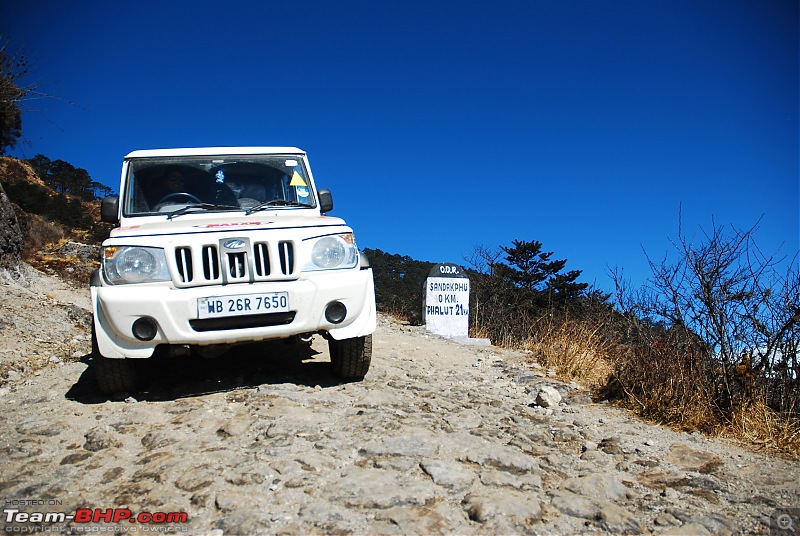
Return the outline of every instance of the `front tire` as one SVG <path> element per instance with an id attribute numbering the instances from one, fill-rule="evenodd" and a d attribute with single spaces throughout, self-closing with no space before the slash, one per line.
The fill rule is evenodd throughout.
<path id="1" fill-rule="evenodd" d="M 334 374 L 339 378 L 345 380 L 362 380 L 368 372 L 371 363 L 372 347 L 372 335 L 341 340 L 329 339 L 329 351 Z"/>
<path id="2" fill-rule="evenodd" d="M 96 381 L 100 391 L 106 395 L 112 395 L 137 392 L 143 387 L 144 377 L 140 364 L 136 360 L 124 359 L 110 359 L 103 356 L 99 353 L 94 325 L 92 325 L 92 361 L 95 371 Z"/>

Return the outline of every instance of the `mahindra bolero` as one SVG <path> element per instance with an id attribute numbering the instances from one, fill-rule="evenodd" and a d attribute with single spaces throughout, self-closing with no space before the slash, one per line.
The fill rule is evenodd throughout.
<path id="1" fill-rule="evenodd" d="M 178 354 L 210 357 L 222 354 L 238 343 L 276 339 L 307 339 L 318 333 L 327 339 L 333 372 L 344 380 L 362 379 L 370 366 L 376 311 L 372 270 L 365 255 L 359 251 L 353 231 L 342 219 L 326 215 L 334 207 L 330 191 L 316 188 L 305 151 L 291 147 L 230 147 L 133 151 L 124 158 L 119 195 L 104 199 L 101 209 L 102 220 L 119 224 L 102 244 L 100 269 L 92 276 L 91 293 L 93 312 L 93 361 L 100 390 L 105 393 L 134 392 L 142 387 L 137 361 L 152 357 L 157 350 Z"/>

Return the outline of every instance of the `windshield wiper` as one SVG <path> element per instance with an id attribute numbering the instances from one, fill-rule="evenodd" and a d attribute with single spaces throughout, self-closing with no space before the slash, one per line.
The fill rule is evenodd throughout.
<path id="1" fill-rule="evenodd" d="M 258 211 L 263 210 L 272 206 L 286 206 L 301 207 L 310 208 L 310 205 L 291 200 L 279 199 L 275 199 L 273 200 L 267 201 L 253 207 L 247 210 L 246 215 L 249 215 Z"/>
<path id="2" fill-rule="evenodd" d="M 208 211 L 218 211 L 241 210 L 241 208 L 237 206 L 219 204 L 201 203 L 199 204 L 193 204 L 174 211 L 168 214 L 167 218 L 170 220 L 178 216 L 192 211 L 196 209 Z"/>

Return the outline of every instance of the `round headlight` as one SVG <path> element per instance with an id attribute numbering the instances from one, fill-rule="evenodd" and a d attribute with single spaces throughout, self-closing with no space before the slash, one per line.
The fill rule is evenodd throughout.
<path id="1" fill-rule="evenodd" d="M 316 266 L 327 269 L 334 268 L 340 265 L 345 259 L 346 254 L 345 247 L 342 241 L 332 236 L 328 236 L 317 241 L 312 250 L 312 261 Z"/>
<path id="2" fill-rule="evenodd" d="M 159 264 L 156 258 L 147 250 L 140 248 L 130 248 L 121 252 L 116 263 L 118 275 L 127 281 L 133 283 L 138 283 L 152 280 L 159 270 Z"/>

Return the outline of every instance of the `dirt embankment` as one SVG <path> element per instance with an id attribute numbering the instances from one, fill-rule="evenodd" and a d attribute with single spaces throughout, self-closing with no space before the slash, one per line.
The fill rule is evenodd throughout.
<path id="1" fill-rule="evenodd" d="M 329 373 L 326 345 L 318 336 L 310 348 L 274 344 L 243 346 L 216 360 L 153 362 L 147 392 L 112 402 L 96 393 L 89 356 L 88 291 L 73 289 L 29 269 L 21 281 L 2 281 L 0 367 L 0 492 L 5 530 L 40 529 L 82 532 L 102 526 L 117 532 L 185 532 L 195 534 L 401 534 L 624 533 L 719 534 L 768 532 L 770 524 L 799 530 L 799 463 L 745 450 L 731 443 L 644 424 L 618 409 L 592 403 L 585 391 L 559 383 L 525 361 L 524 355 L 489 347 L 462 346 L 382 316 L 374 340 L 373 366 L 363 383 L 338 384 Z M 182 514 L 170 523 L 154 523 L 156 515 L 96 525 L 83 523 L 86 516 L 108 511 L 121 516 L 149 513 Z M 42 521 L 34 512 L 81 513 L 73 520 Z M 563 399 L 552 407 L 538 393 L 552 386 Z"/>

